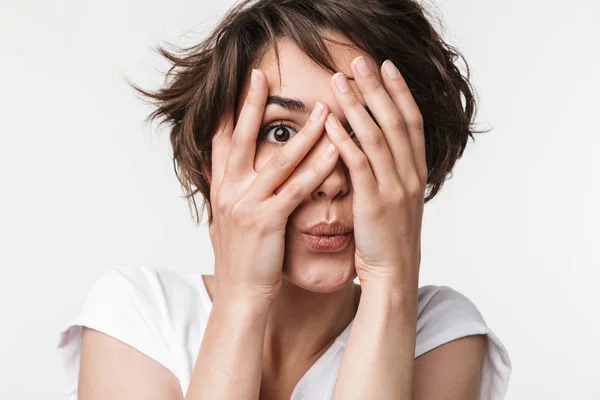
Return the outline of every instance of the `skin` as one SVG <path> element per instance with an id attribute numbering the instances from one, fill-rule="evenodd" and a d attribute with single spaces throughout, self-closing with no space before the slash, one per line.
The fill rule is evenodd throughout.
<path id="1" fill-rule="evenodd" d="M 284 279 L 282 287 L 270 312 L 266 328 L 263 367 L 264 374 L 278 381 L 285 376 L 300 378 L 308 369 L 326 350 L 355 316 L 361 287 L 354 284 L 353 279 L 357 276 L 354 266 L 354 245 L 352 241 L 343 251 L 326 254 L 312 252 L 303 242 L 300 230 L 319 221 L 339 219 L 352 225 L 352 190 L 348 169 L 340 158 L 336 166 L 318 188 L 298 206 L 289 219 L 286 232 L 286 249 L 283 269 Z M 288 130 L 288 140 L 304 126 L 316 101 L 326 103 L 330 110 L 346 124 L 344 115 L 328 85 L 332 74 L 313 62 L 288 39 L 281 39 L 279 43 L 281 78 L 280 82 L 274 53 L 270 51 L 259 64 L 258 68 L 266 74 L 269 87 L 269 95 L 299 99 L 307 105 L 307 112 L 292 112 L 276 104 L 269 104 L 264 108 L 263 127 L 271 123 L 286 122 L 295 128 Z M 282 145 L 276 141 L 275 129 L 271 129 L 268 136 L 258 142 L 254 168 L 258 173 Z M 352 76 L 349 65 L 358 52 L 333 44 L 330 48 L 336 65 L 340 66 L 345 73 Z M 331 141 L 325 132 L 297 169 L 301 172 L 313 164 Z M 250 84 L 248 79 L 243 88 L 240 99 L 245 99 Z"/>
<path id="2" fill-rule="evenodd" d="M 363 289 L 352 281 L 357 275 L 354 240 L 343 251 L 325 254 L 311 252 L 303 242 L 299 230 L 320 221 L 339 219 L 352 225 L 354 188 L 345 161 L 340 156 L 335 167 L 316 190 L 299 205 L 289 219 L 286 234 L 286 250 L 283 268 L 284 282 L 266 321 L 260 396 L 261 400 L 289 398 L 297 382 L 327 349 L 355 316 L 355 324 L 338 377 L 349 394 L 343 393 L 336 383 L 334 398 L 348 399 L 350 394 L 362 392 L 377 395 L 376 388 L 356 384 L 366 371 L 351 368 L 365 360 L 364 354 L 391 354 L 400 359 L 401 367 L 397 368 L 374 361 L 370 369 L 388 372 L 388 380 L 372 384 L 381 387 L 397 376 L 405 376 L 401 386 L 412 385 L 412 399 L 477 399 L 486 338 L 481 335 L 466 337 L 444 344 L 414 360 L 414 337 L 402 342 L 394 342 L 393 333 L 369 329 L 377 322 L 386 321 L 397 330 L 413 326 L 416 320 L 416 290 L 409 290 L 411 301 L 389 301 L 389 297 L 373 294 L 387 292 L 366 284 Z M 100 332 L 84 328 L 80 383 L 81 399 L 104 398 L 100 395 L 134 395 L 141 398 L 181 398 L 174 376 L 165 368 L 135 350 Z M 274 53 L 270 52 L 257 65 L 268 79 L 269 95 L 295 98 L 307 104 L 307 113 L 287 110 L 276 103 L 266 106 L 262 125 L 282 121 L 294 126 L 289 131 L 289 139 L 304 126 L 315 103 L 319 101 L 326 104 L 349 133 L 352 129 L 331 85 L 332 73 L 315 64 L 290 41 L 284 38 L 279 41 L 281 82 Z M 363 56 L 374 72 L 380 69 L 370 55 L 330 43 L 329 49 L 339 71 L 351 78 L 355 75 L 350 66 L 355 57 Z M 280 148 L 271 129 L 267 137 L 258 140 L 254 168 L 258 173 Z M 325 131 L 299 168 L 310 168 L 332 139 Z M 418 280 L 416 255 L 412 254 L 410 262 L 405 263 L 406 271 L 402 279 L 410 278 L 415 289 Z M 349 83 L 353 93 L 361 104 L 367 103 L 355 81 L 350 78 Z M 203 276 L 211 299 L 216 296 L 213 276 Z M 240 106 L 250 86 L 248 76 L 240 96 Z M 410 393 L 397 391 L 399 399 L 409 399 Z M 342 36 L 329 33 L 337 40 L 347 40 Z M 389 386 L 387 394 L 399 388 Z M 394 304 L 388 309 L 383 309 L 386 304 Z M 372 310 L 385 310 L 377 315 Z M 364 311 L 358 313 L 360 303 Z M 391 288 L 391 283 L 380 287 Z"/>
<path id="3" fill-rule="evenodd" d="M 320 253 L 313 253 L 302 241 L 301 228 L 321 220 L 340 219 L 352 224 L 352 207 L 353 189 L 349 170 L 340 156 L 334 169 L 314 192 L 301 203 L 290 217 L 286 233 L 286 253 L 283 267 L 284 281 L 274 306 L 269 314 L 264 343 L 262 398 L 269 392 L 273 394 L 271 398 L 289 398 L 296 383 L 323 353 L 328 349 L 339 334 L 356 315 L 361 295 L 361 287 L 352 282 L 356 276 L 354 239 L 344 250 L 324 256 Z M 324 102 L 348 133 L 353 130 L 331 86 L 332 73 L 317 65 L 289 39 L 283 37 L 279 42 L 280 79 L 274 52 L 270 51 L 257 66 L 268 77 L 269 95 L 297 99 L 306 104 L 306 112 L 288 110 L 278 104 L 268 104 L 265 109 L 262 126 L 283 122 L 294 128 L 283 128 L 288 136 L 278 142 L 272 127 L 258 143 L 254 168 L 258 173 L 280 147 L 304 126 L 316 101 Z M 329 50 L 338 69 L 347 76 L 353 93 L 362 105 L 366 105 L 365 99 L 353 78 L 355 73 L 349 66 L 356 57 L 363 56 L 374 72 L 380 69 L 372 57 L 363 52 L 330 43 Z M 324 133 L 298 169 L 309 168 L 331 141 L 330 136 Z M 447 355 L 449 346 L 416 362 L 416 368 L 431 368 L 436 353 Z M 237 110 L 240 110 L 250 86 L 248 78 L 242 90 Z M 468 346 L 476 347 L 482 352 L 482 337 L 461 339 L 467 342 L 477 342 Z M 204 276 L 209 293 L 213 297 L 213 276 Z M 346 37 L 328 31 L 328 36 L 350 43 Z M 475 356 L 475 365 L 482 359 Z M 423 388 L 422 393 L 432 390 Z M 459 343 L 455 347 L 466 345 Z"/>

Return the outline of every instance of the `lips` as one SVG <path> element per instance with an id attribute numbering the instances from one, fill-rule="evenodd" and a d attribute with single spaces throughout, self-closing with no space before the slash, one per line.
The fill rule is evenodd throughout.
<path id="1" fill-rule="evenodd" d="M 343 235 L 323 235 L 317 236 L 306 233 L 302 235 L 305 243 L 309 248 L 316 252 L 332 252 L 339 251 L 345 248 L 352 239 L 352 233 L 348 233 Z"/>
<path id="2" fill-rule="evenodd" d="M 315 236 L 338 236 L 347 234 L 352 232 L 354 227 L 341 221 L 333 221 L 329 223 L 327 222 L 320 222 L 309 227 L 303 230 L 303 233 L 309 234 Z"/>

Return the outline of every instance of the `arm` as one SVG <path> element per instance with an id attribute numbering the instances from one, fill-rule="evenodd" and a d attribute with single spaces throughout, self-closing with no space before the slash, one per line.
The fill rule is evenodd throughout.
<path id="1" fill-rule="evenodd" d="M 415 359 L 415 370 L 413 390 L 413 400 L 443 399 L 454 400 L 458 399 L 465 400 L 479 400 L 482 369 L 487 345 L 487 336 L 479 334 L 464 337 L 451 341 L 439 346 Z"/>
<path id="2" fill-rule="evenodd" d="M 230 301 L 221 303 L 217 299 L 213 306 L 185 398 L 187 400 L 251 399 L 256 400 L 259 395 L 264 337 L 269 308 L 257 302 Z M 121 398 L 136 398 L 150 400 L 180 400 L 184 398 L 178 381 L 170 370 L 134 348 L 104 333 L 84 327 L 83 333 L 78 395 L 79 400 L 87 400 Z"/>
<path id="3" fill-rule="evenodd" d="M 251 301 L 227 302 L 219 303 L 217 299 L 214 304 L 207 325 L 185 400 L 224 400 L 228 399 L 251 400 L 258 399 L 261 381 L 263 349 L 267 318 L 270 310 L 269 306 L 257 306 Z"/>
<path id="4" fill-rule="evenodd" d="M 411 396 L 413 378 L 418 297 L 416 293 L 399 292 L 389 284 L 382 281 L 381 284 L 370 283 L 362 287 L 361 299 L 340 367 L 331 400 L 378 399 L 410 400 Z"/>
<path id="5" fill-rule="evenodd" d="M 363 287 L 361 301 L 338 374 L 332 399 L 431 400 L 479 400 L 481 376 L 487 340 L 486 335 L 472 335 L 448 342 L 414 359 L 416 340 L 417 294 L 408 295 L 381 284 Z"/>
<path id="6" fill-rule="evenodd" d="M 105 333 L 83 326 L 77 399 L 83 400 L 128 399 L 163 400 L 179 400 L 183 398 L 178 380 L 171 371 L 151 358 L 123 342 Z"/>

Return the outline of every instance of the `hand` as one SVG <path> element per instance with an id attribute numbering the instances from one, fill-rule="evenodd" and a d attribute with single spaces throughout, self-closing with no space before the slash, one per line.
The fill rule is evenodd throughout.
<path id="1" fill-rule="evenodd" d="M 326 126 L 327 133 L 339 152 L 344 162 L 348 166 L 353 188 L 353 208 L 356 270 L 361 283 L 383 278 L 418 290 L 418 278 L 421 255 L 420 240 L 427 170 L 422 116 L 406 83 L 396 68 L 388 59 L 382 66 L 382 81 L 363 57 L 357 57 L 351 65 L 355 81 L 377 123 L 373 119 L 359 100 L 342 73 L 336 73 L 331 80 L 332 89 L 340 106 L 362 147 L 361 151 L 334 115 L 330 114 Z"/>
<path id="2" fill-rule="evenodd" d="M 324 123 L 329 110 L 326 104 L 319 102 L 314 109 L 322 111 L 315 119 L 311 116 L 305 126 L 283 147 L 270 160 L 257 174 L 254 168 L 256 145 L 268 94 L 268 81 L 263 72 L 256 70 L 251 87 L 241 111 L 237 125 L 233 130 L 232 116 L 223 119 L 220 130 L 213 138 L 212 161 L 212 175 L 210 193 L 213 220 L 209 227 L 210 237 L 215 253 L 215 297 L 217 301 L 223 293 L 225 298 L 235 297 L 247 301 L 249 297 L 266 305 L 274 300 L 281 286 L 286 226 L 289 216 L 300 203 L 321 184 L 334 168 L 338 159 L 338 153 L 334 150 L 329 159 L 320 157 L 311 168 L 305 168 L 301 174 L 295 169 L 324 131 Z M 276 196 L 273 192 L 281 186 Z"/>

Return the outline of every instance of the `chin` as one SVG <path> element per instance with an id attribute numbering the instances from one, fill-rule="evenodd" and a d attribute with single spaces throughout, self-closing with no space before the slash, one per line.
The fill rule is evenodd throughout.
<path id="1" fill-rule="evenodd" d="M 354 264 L 354 246 L 349 246 L 344 251 L 337 253 L 310 253 L 297 249 L 293 250 L 288 248 L 284 257 L 283 272 L 283 277 L 286 281 L 307 291 L 323 293 L 330 293 L 338 291 L 351 284 L 357 275 Z"/>

